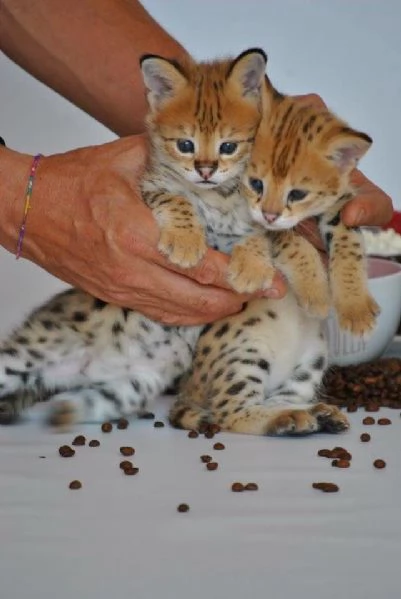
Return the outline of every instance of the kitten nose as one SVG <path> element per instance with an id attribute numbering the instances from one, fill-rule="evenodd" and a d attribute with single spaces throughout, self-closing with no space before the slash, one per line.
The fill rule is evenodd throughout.
<path id="1" fill-rule="evenodd" d="M 210 179 L 217 169 L 217 163 L 195 162 L 195 168 L 196 170 L 201 176 L 206 181 Z"/>
<path id="2" fill-rule="evenodd" d="M 266 222 L 270 224 L 276 221 L 280 214 L 276 213 L 263 212 L 263 216 L 266 221 Z"/>

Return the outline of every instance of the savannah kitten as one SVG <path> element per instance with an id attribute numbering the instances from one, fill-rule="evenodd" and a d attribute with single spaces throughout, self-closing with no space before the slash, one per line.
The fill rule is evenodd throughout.
<path id="1" fill-rule="evenodd" d="M 209 244 L 228 253 L 237 239 L 252 230 L 246 203 L 239 192 L 240 178 L 249 159 L 253 141 L 261 116 L 261 93 L 266 61 L 264 51 L 247 50 L 235 59 L 195 64 L 189 59 L 184 65 L 155 56 L 145 56 L 141 63 L 150 108 L 148 122 L 151 149 L 148 168 L 143 181 L 143 196 L 156 218 L 161 231 L 159 248 L 174 263 L 186 268 L 197 263 Z M 154 322 L 137 312 L 108 304 L 77 289 L 72 289 L 58 295 L 34 312 L 0 345 L 0 421 L 11 421 L 33 402 L 52 398 L 49 420 L 56 425 L 78 421 L 98 421 L 147 411 L 151 400 L 172 384 L 174 380 L 190 367 L 200 327 L 167 326 Z"/>
<path id="2" fill-rule="evenodd" d="M 328 351 L 320 320 L 309 313 L 325 315 L 333 301 L 342 328 L 359 335 L 367 333 L 373 327 L 378 308 L 367 291 L 364 252 L 360 231 L 342 224 L 338 213 L 353 194 L 349 175 L 372 142 L 366 134 L 355 131 L 328 111 L 319 111 L 280 94 L 266 80 L 263 95 L 263 118 L 256 137 L 250 162 L 243 178 L 243 188 L 253 220 L 261 227 L 233 249 L 230 272 L 240 290 L 249 291 L 272 277 L 273 265 L 280 268 L 288 277 L 291 291 L 282 300 L 260 299 L 251 301 L 240 315 L 227 318 L 205 328 L 198 341 L 191 371 L 183 380 L 179 395 L 169 415 L 173 426 L 196 429 L 204 422 L 217 424 L 224 430 L 255 434 L 304 434 L 322 430 L 337 432 L 348 428 L 348 420 L 336 407 L 317 402 L 323 373 L 327 365 Z M 315 249 L 292 228 L 311 215 L 316 217 L 329 253 L 329 289 Z"/>

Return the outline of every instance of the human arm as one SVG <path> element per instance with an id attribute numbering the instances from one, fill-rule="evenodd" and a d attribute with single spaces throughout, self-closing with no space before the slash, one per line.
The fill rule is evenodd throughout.
<path id="1" fill-rule="evenodd" d="M 0 0 L 0 49 L 29 73 L 59 93 L 120 136 L 143 132 L 146 103 L 142 78 L 139 65 L 139 57 L 146 52 L 179 59 L 186 55 L 185 50 L 155 21 L 137 0 L 34 0 Z"/>

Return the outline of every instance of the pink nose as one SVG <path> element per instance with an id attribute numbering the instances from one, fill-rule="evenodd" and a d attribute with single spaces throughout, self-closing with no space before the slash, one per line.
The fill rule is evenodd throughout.
<path id="1" fill-rule="evenodd" d="M 205 167 L 199 167 L 198 172 L 199 170 L 199 174 L 206 180 L 210 179 L 215 170 L 213 167 L 209 167 L 203 166 Z"/>
<path id="2" fill-rule="evenodd" d="M 264 220 L 265 218 L 266 222 L 270 224 L 276 221 L 279 216 L 279 214 L 277 213 L 273 213 L 263 212 Z"/>

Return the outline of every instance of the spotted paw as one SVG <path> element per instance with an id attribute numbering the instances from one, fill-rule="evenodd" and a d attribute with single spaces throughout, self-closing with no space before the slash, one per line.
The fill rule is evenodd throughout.
<path id="1" fill-rule="evenodd" d="M 232 288 L 239 293 L 250 293 L 271 287 L 275 271 L 265 258 L 263 259 L 259 256 L 255 256 L 244 247 L 239 246 L 234 249 L 228 267 L 228 281 Z"/>
<path id="2" fill-rule="evenodd" d="M 334 304 L 337 314 L 339 326 L 341 330 L 348 332 L 356 336 L 362 337 L 371 333 L 375 326 L 377 317 L 380 312 L 380 308 L 371 296 L 367 295 L 360 298 L 347 297 L 343 296 L 337 299 Z"/>
<path id="3" fill-rule="evenodd" d="M 346 415 L 336 406 L 323 403 L 318 403 L 311 408 L 310 412 L 317 420 L 319 430 L 331 433 L 339 433 L 348 429 L 350 425 L 349 421 Z"/>
<path id="4" fill-rule="evenodd" d="M 173 227 L 162 229 L 158 246 L 159 251 L 163 254 L 174 264 L 183 268 L 188 268 L 196 266 L 206 253 L 207 248 L 205 234 L 201 227 L 196 228 L 192 227 L 188 229 L 175 229 Z"/>
<path id="5" fill-rule="evenodd" d="M 73 403 L 66 399 L 62 400 L 54 401 L 49 411 L 47 418 L 47 424 L 59 432 L 69 431 L 78 421 L 78 415 L 75 407 Z"/>
<path id="6" fill-rule="evenodd" d="M 267 432 L 268 435 L 280 436 L 287 435 L 306 435 L 314 433 L 319 430 L 319 425 L 316 417 L 307 410 L 299 410 L 291 409 L 289 410 L 284 410 L 276 415 L 269 424 Z"/>

